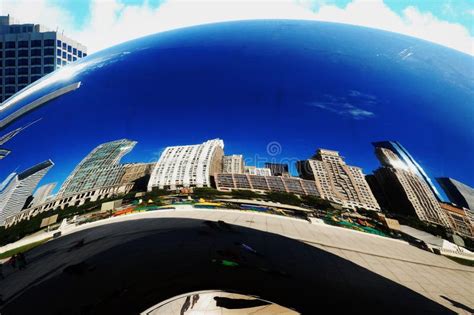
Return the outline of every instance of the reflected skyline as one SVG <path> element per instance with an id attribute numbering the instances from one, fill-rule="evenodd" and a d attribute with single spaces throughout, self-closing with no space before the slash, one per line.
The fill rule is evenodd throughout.
<path id="1" fill-rule="evenodd" d="M 13 98 L 15 105 L 0 112 L 0 119 L 4 119 L 11 110 L 20 108 L 55 90 L 81 81 L 81 88 L 50 101 L 0 131 L 6 133 L 39 118 L 44 118 L 34 127 L 41 131 L 30 129 L 10 141 L 13 153 L 1 161 L 0 178 L 4 178 L 15 168 L 25 168 L 47 158 L 57 161 L 56 168 L 45 177 L 45 182 L 61 182 L 93 145 L 125 137 L 135 139 L 139 143 L 132 153 L 125 157 L 125 162 L 153 162 L 165 146 L 202 142 L 206 139 L 220 137 L 229 145 L 226 154 L 243 154 L 247 157 L 259 156 L 268 161 L 283 159 L 304 159 L 317 147 L 339 149 L 345 152 L 349 164 L 358 165 L 368 174 L 378 166 L 369 142 L 392 139 L 401 142 L 430 176 L 449 176 L 473 186 L 473 169 L 469 156 L 473 156 L 472 133 L 465 118 L 472 117 L 473 75 L 469 71 L 472 58 L 448 49 L 403 36 L 384 32 L 328 23 L 304 22 L 253 21 L 201 26 L 149 36 L 96 53 L 47 76 Z M 283 150 L 278 156 L 268 156 L 265 145 L 273 141 L 280 143 Z M 413 55 L 402 60 L 398 53 L 413 43 Z M 356 44 L 368 37 L 376 39 L 365 47 Z M 272 38 L 265 35 L 281 28 L 280 37 Z M 45 141 L 28 141 L 40 134 L 47 135 Z M 454 147 L 462 151 L 456 158 L 443 152 L 453 152 Z M 235 32 L 241 28 L 253 36 L 242 36 Z M 335 40 L 328 34 L 334 34 L 345 40 Z M 74 145 L 74 153 L 63 149 Z M 291 166 L 290 173 L 296 174 L 295 166 Z M 303 41 L 306 51 L 298 49 Z M 202 72 L 201 65 L 207 65 L 207 71 Z M 215 38 L 208 42 L 201 40 L 208 37 Z M 211 46 L 215 53 L 206 54 Z M 375 50 L 380 57 L 372 58 Z M 371 62 L 366 62 L 367 56 L 372 56 Z M 279 65 L 278 73 L 272 66 Z M 310 34 L 310 41 L 303 34 Z"/>

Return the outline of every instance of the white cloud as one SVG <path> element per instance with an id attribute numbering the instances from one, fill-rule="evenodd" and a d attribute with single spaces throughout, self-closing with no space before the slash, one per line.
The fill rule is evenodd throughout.
<path id="1" fill-rule="evenodd" d="M 0 15 L 4 15 L 9 14 L 21 23 L 40 23 L 52 30 L 61 29 L 72 29 L 72 25 L 71 22 L 73 18 L 70 13 L 56 6 L 49 4 L 47 0 L 37 0 L 33 1 L 29 0 L 2 0 L 0 3 Z"/>
<path id="2" fill-rule="evenodd" d="M 3 0 L 0 10 L 1 14 L 10 13 L 24 21 L 34 21 L 48 25 L 53 29 L 58 25 L 66 30 L 66 34 L 86 44 L 91 52 L 134 38 L 179 27 L 222 21 L 249 19 L 280 18 L 331 21 L 371 27 L 400 33 L 424 39 L 474 55 L 474 38 L 463 25 L 440 20 L 428 12 L 421 12 L 414 6 L 406 7 L 400 15 L 391 10 L 382 0 L 354 0 L 343 8 L 328 4 L 323 0 L 262 0 L 258 1 L 244 0 L 185 0 L 168 0 L 158 7 L 153 7 L 146 0 L 142 5 L 126 6 L 118 0 L 92 0 L 91 15 L 82 30 L 74 30 L 71 15 L 66 11 L 50 4 L 45 0 Z"/>
<path id="3" fill-rule="evenodd" d="M 373 95 L 354 90 L 349 90 L 346 96 L 332 95 L 327 94 L 319 96 L 317 101 L 308 103 L 309 106 L 315 107 L 321 109 L 343 116 L 358 120 L 375 117 L 375 113 L 366 108 L 375 108 L 378 104 L 377 98 Z"/>

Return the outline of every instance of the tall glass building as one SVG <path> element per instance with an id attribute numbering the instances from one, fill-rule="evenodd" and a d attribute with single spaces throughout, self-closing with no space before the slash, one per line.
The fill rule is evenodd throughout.
<path id="1" fill-rule="evenodd" d="M 389 150 L 396 154 L 401 161 L 409 170 L 422 178 L 426 183 L 437 199 L 440 201 L 443 199 L 440 195 L 436 188 L 429 177 L 423 169 L 405 148 L 397 141 L 382 141 L 378 142 L 374 142 L 372 143 L 375 148 L 384 148 Z"/>
<path id="2" fill-rule="evenodd" d="M 100 187 L 105 187 L 114 185 L 119 183 L 125 170 L 119 163 L 122 157 L 131 151 L 137 142 L 125 139 L 122 139 L 105 143 L 98 146 L 87 155 L 75 168 L 62 185 L 58 194 L 60 196 L 64 196 Z"/>
<path id="3" fill-rule="evenodd" d="M 24 207 L 28 197 L 30 197 L 40 181 L 54 164 L 51 160 L 47 160 L 32 167 L 20 173 L 13 173 L 8 176 L 0 186 L 0 226 L 3 225 L 6 218 L 20 212 Z"/>

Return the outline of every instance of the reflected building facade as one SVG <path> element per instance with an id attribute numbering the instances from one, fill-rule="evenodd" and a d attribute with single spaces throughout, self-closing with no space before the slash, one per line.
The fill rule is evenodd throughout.
<path id="1" fill-rule="evenodd" d="M 56 31 L 51 31 L 40 25 L 36 24 L 18 24 L 11 16 L 0 16 L 0 51 L 3 55 L 3 65 L 0 69 L 0 77 L 4 78 L 0 85 L 0 102 L 2 102 L 20 90 L 56 69 L 87 55 L 87 51 L 86 47 Z"/>
<path id="2" fill-rule="evenodd" d="M 172 190 L 183 187 L 211 187 L 211 177 L 216 173 L 222 173 L 222 161 L 224 154 L 224 142 L 220 139 L 213 139 L 200 144 L 193 145 L 175 146 L 167 147 L 161 155 L 152 172 L 148 186 L 150 192 L 154 187 L 161 189 L 170 189 Z"/>
<path id="3" fill-rule="evenodd" d="M 347 208 L 354 209 L 361 208 L 369 210 L 379 211 L 380 207 L 365 179 L 364 175 L 361 168 L 347 165 L 337 151 L 323 149 L 319 149 L 314 157 L 308 160 L 298 161 L 297 166 L 298 171 L 301 177 L 315 181 L 321 198 L 340 203 Z"/>
<path id="4" fill-rule="evenodd" d="M 292 177 L 274 176 L 265 176 L 245 174 L 215 174 L 215 180 L 216 188 L 221 191 L 244 190 L 249 190 L 260 193 L 271 192 L 282 192 L 291 193 L 299 195 L 310 195 L 320 197 L 314 181 Z"/>
<path id="5" fill-rule="evenodd" d="M 121 184 L 125 184 L 129 183 L 134 182 L 139 179 L 143 178 L 150 175 L 153 168 L 154 168 L 155 164 L 156 163 L 129 163 L 123 165 L 124 173 L 120 181 Z"/>
<path id="6" fill-rule="evenodd" d="M 243 156 L 241 155 L 225 155 L 223 158 L 223 167 L 222 172 L 226 174 L 240 174 L 244 173 L 244 163 Z"/>
<path id="7" fill-rule="evenodd" d="M 449 219 L 452 230 L 456 233 L 464 237 L 468 237 L 469 238 L 474 239 L 474 230 L 473 219 L 471 215 L 469 214 L 469 210 L 464 208 L 459 207 L 451 204 L 442 202 L 440 205 L 441 208 Z"/>
<path id="8" fill-rule="evenodd" d="M 254 166 L 245 166 L 244 169 L 244 173 L 246 174 L 258 176 L 271 176 L 272 174 L 270 169 L 268 168 L 261 168 Z"/>
<path id="9" fill-rule="evenodd" d="M 419 220 L 447 227 L 451 226 L 447 217 L 441 208 L 439 202 L 427 183 L 419 174 L 416 170 L 404 163 L 395 152 L 384 147 L 376 147 L 375 152 L 382 166 L 374 172 L 375 177 L 383 192 L 391 211 L 393 212 L 411 216 L 416 216 Z"/>
<path id="10" fill-rule="evenodd" d="M 267 163 L 269 162 L 265 163 L 265 168 L 267 168 L 271 170 L 271 175 L 274 176 L 289 176 L 289 168 L 288 164 L 278 163 Z"/>
<path id="11" fill-rule="evenodd" d="M 57 184 L 58 183 L 50 183 L 41 186 L 36 190 L 33 196 L 33 200 L 29 206 L 29 207 L 33 207 L 41 204 L 45 202 L 47 199 L 51 197 L 52 193 L 55 188 Z"/>
<path id="12" fill-rule="evenodd" d="M 402 163 L 413 173 L 418 175 L 425 182 L 428 187 L 439 201 L 443 200 L 442 199 L 438 191 L 432 182 L 430 178 L 423 169 L 418 163 L 404 147 L 397 141 L 380 141 L 378 142 L 373 142 L 372 145 L 376 148 L 384 148 L 389 150 L 398 156 L 399 162 L 397 163 Z"/>
<path id="13" fill-rule="evenodd" d="M 466 208 L 470 210 L 471 214 L 474 213 L 474 189 L 471 187 L 454 179 L 445 177 L 441 177 L 439 178 L 435 178 L 444 191 L 448 197 L 451 202 L 461 207 Z"/>
<path id="14" fill-rule="evenodd" d="M 4 225 L 4 222 L 7 217 L 17 214 L 24 208 L 28 198 L 30 197 L 40 181 L 53 166 L 55 164 L 50 160 L 38 164 L 20 173 L 13 173 L 8 176 L 0 186 L 0 225 Z"/>
<path id="15" fill-rule="evenodd" d="M 119 184 L 125 172 L 123 165 L 119 164 L 121 158 L 132 150 L 137 142 L 126 139 L 122 139 L 105 143 L 98 146 L 93 150 L 79 163 L 60 188 L 58 195 L 60 197 L 76 194 L 83 191 L 89 191 L 98 188 L 112 186 Z"/>

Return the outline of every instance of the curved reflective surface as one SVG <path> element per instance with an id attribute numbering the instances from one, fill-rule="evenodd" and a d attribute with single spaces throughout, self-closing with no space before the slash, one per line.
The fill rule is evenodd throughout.
<path id="1" fill-rule="evenodd" d="M 186 210 L 232 209 L 244 213 L 265 212 L 289 220 L 336 225 L 382 237 L 401 237 L 401 229 L 384 217 L 375 219 L 381 212 L 399 219 L 415 218 L 431 228 L 431 233 L 441 226 L 445 237 L 457 239 L 459 244 L 471 247 L 474 173 L 472 158 L 474 154 L 474 63 L 473 57 L 427 42 L 392 33 L 345 25 L 304 21 L 246 21 L 205 25 L 166 32 L 132 41 L 101 51 L 60 69 L 38 81 L 0 105 L 0 219 L 5 227 L 1 238 L 4 251 L 15 248 L 7 244 L 41 230 L 52 238 L 60 238 L 70 227 L 97 221 L 115 222 L 117 216 L 140 212 Z M 195 290 L 222 289 L 213 287 L 194 287 L 188 283 L 186 292 L 176 290 L 159 296 L 165 298 Z M 437 246 L 406 237 L 410 244 L 429 250 Z M 247 241 L 232 239 L 243 251 L 257 250 Z M 452 269 L 454 262 L 436 261 L 436 267 Z M 432 307 L 431 303 L 416 295 L 421 309 Z M 3 292 L 10 304 L 21 293 Z M 227 228 L 224 221 L 223 226 L 208 224 L 211 233 Z M 471 258 L 472 253 L 454 247 L 449 250 Z M 470 271 L 460 267 L 458 279 L 467 279 Z M 417 256 L 409 243 L 406 259 Z M 430 259 L 422 255 L 414 261 L 423 265 Z M 252 227 L 252 216 L 241 219 L 243 224 Z M 332 245 L 299 235 L 297 239 Z M 141 302 L 142 310 L 158 301 Z M 462 195 L 451 194 L 451 184 Z M 345 210 L 350 216 L 334 217 Z M 283 229 L 274 233 L 291 236 Z M 298 308 L 285 299 L 285 306 Z M 78 249 L 82 240 L 75 240 Z"/>
<path id="2" fill-rule="evenodd" d="M 308 22 L 282 21 L 259 21 L 209 25 L 168 32 L 140 39 L 99 52 L 48 76 L 2 105 L 1 119 L 39 98 L 80 81 L 80 88 L 54 99 L 3 128 L 3 134 L 39 119 L 34 126 L 28 128 L 4 145 L 13 152 L 2 163 L 0 176 L 4 178 L 15 169 L 23 170 L 43 160 L 52 159 L 56 165 L 45 177 L 45 182 L 62 182 L 82 158 L 99 144 L 124 137 L 139 142 L 123 161 L 156 161 L 165 146 L 200 143 L 208 139 L 221 138 L 226 142 L 226 154 L 238 153 L 248 157 L 269 157 L 265 147 L 273 140 L 282 145 L 281 157 L 306 159 L 319 147 L 338 150 L 354 165 L 361 166 L 367 174 L 378 166 L 370 142 L 382 140 L 396 140 L 403 144 L 432 176 L 449 176 L 471 185 L 473 170 L 471 160 L 474 150 L 472 140 L 473 61 L 471 57 L 436 45 L 395 34 L 343 25 Z"/>

